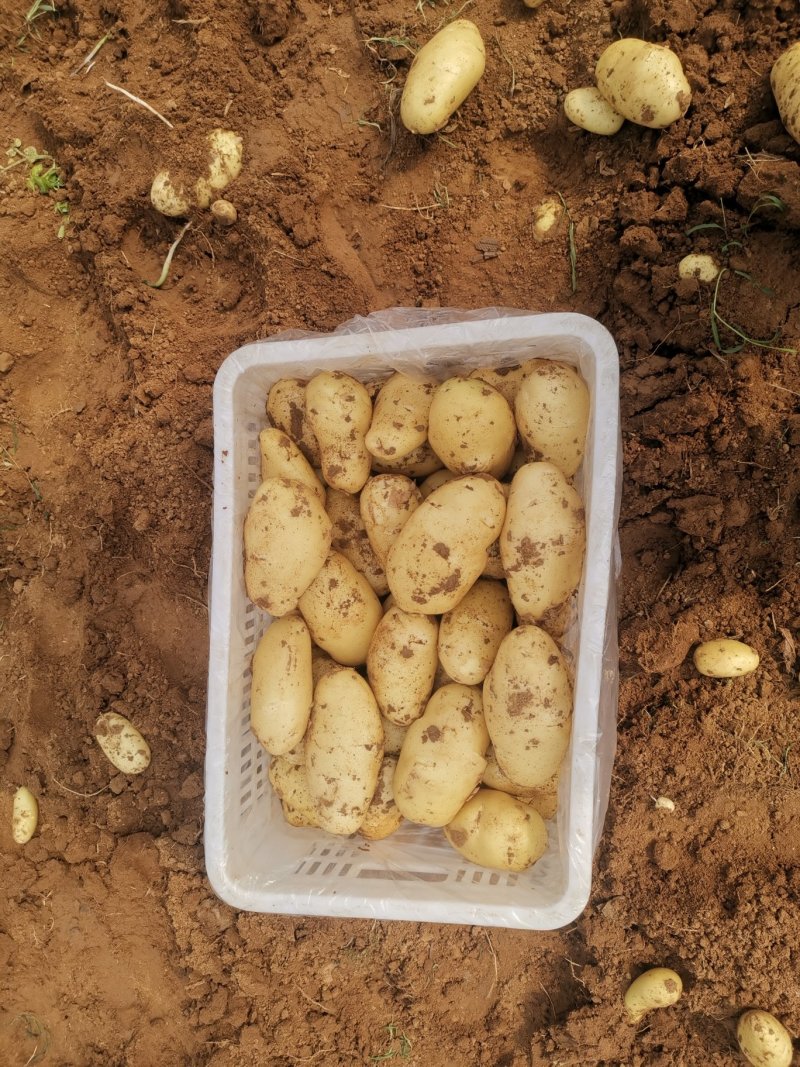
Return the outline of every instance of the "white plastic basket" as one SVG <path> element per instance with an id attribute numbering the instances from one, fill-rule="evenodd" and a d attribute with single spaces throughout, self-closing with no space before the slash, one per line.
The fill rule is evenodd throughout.
<path id="1" fill-rule="evenodd" d="M 614 601 L 615 542 L 620 480 L 618 355 L 612 337 L 598 322 L 579 314 L 530 314 L 492 309 L 481 312 L 431 312 L 399 309 L 351 322 L 335 333 L 249 344 L 233 353 L 220 368 L 214 385 L 214 505 L 207 730 L 205 852 L 208 877 L 217 894 L 233 907 L 261 912 L 430 921 L 553 930 L 570 922 L 584 909 L 591 887 L 592 857 L 605 815 L 615 743 L 617 680 L 616 611 Z M 386 841 L 372 842 L 287 826 L 267 779 L 268 758 L 249 729 L 250 663 L 255 644 L 270 618 L 247 601 L 243 580 L 242 529 L 248 504 L 259 482 L 258 433 L 266 423 L 264 405 L 269 386 L 282 376 L 308 376 L 320 369 L 342 369 L 362 379 L 396 369 L 422 368 L 444 375 L 481 365 L 505 365 L 536 357 L 556 358 L 578 366 L 590 388 L 592 403 L 586 455 L 579 484 L 586 505 L 588 550 L 579 597 L 579 621 L 574 633 L 575 707 L 572 740 L 561 777 L 558 815 L 549 824 L 549 849 L 541 860 L 521 875 L 477 868 L 449 847 L 440 832 L 406 824 Z"/>

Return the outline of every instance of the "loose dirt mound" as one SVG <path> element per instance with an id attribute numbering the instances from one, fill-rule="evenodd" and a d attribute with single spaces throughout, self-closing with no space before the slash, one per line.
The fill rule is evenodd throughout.
<path id="1" fill-rule="evenodd" d="M 457 5 L 294 0 L 58 0 L 19 47 L 27 1 L 12 0 L 0 15 L 1 146 L 34 145 L 57 162 L 65 188 L 41 197 L 26 185 L 28 164 L 0 173 L 0 579 L 0 763 L 6 814 L 13 785 L 26 782 L 41 799 L 40 832 L 24 849 L 14 846 L 3 814 L 0 1047 L 7 1065 L 346 1064 L 395 1059 L 424 1066 L 734 1064 L 733 1019 L 746 1005 L 768 1008 L 800 1035 L 797 949 L 800 890 L 800 697 L 793 635 L 798 625 L 798 361 L 779 347 L 720 352 L 712 344 L 709 288 L 675 279 L 677 262 L 690 251 L 712 251 L 729 270 L 719 285 L 718 314 L 744 332 L 784 348 L 800 343 L 800 150 L 782 131 L 768 87 L 769 66 L 800 30 L 795 4 L 547 0 L 535 13 L 510 0 L 468 6 L 488 45 L 487 75 L 442 136 L 414 139 L 398 126 L 395 107 L 411 53 Z M 600 318 L 621 349 L 625 455 L 619 743 L 612 802 L 589 908 L 567 931 L 546 934 L 236 915 L 214 898 L 202 871 L 202 780 L 211 460 L 211 381 L 225 354 L 244 342 L 290 327 L 327 330 L 356 313 L 397 305 L 575 309 Z M 559 106 L 566 89 L 589 82 L 599 51 L 619 33 L 668 42 L 680 53 L 695 93 L 690 114 L 664 133 L 629 126 L 607 141 L 568 128 Z M 180 226 L 153 213 L 146 193 L 158 165 L 196 153 L 207 129 L 224 123 L 245 136 L 246 169 L 230 191 L 240 222 L 227 232 L 196 216 L 162 289 L 149 289 Z M 90 731 L 103 709 L 131 714 L 153 747 L 153 765 L 141 779 L 114 778 Z M 630 977 L 651 962 L 677 967 L 688 992 L 637 1032 L 621 1020 L 620 995 Z M 696 640 L 722 633 L 750 641 L 763 657 L 757 674 L 728 684 L 700 679 L 686 658 Z M 543 245 L 531 236 L 534 207 L 560 192 L 574 222 L 578 291 L 571 291 L 566 219 Z M 105 85 L 106 80 L 146 99 L 173 123 L 173 130 Z M 109 33 L 90 70 L 73 75 L 88 52 Z M 739 337 L 720 325 L 722 347 L 734 349 Z M 672 814 L 653 805 L 661 793 L 676 802 Z M 784 212 L 764 203 L 766 192 L 782 197 Z"/>

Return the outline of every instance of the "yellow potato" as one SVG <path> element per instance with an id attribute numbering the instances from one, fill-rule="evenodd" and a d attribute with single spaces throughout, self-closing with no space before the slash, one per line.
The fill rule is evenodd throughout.
<path id="1" fill-rule="evenodd" d="M 480 689 L 452 684 L 439 689 L 431 698 L 422 717 L 409 726 L 399 757 L 394 779 L 395 802 L 403 815 L 412 821 L 431 826 L 443 826 L 450 822 L 479 783 L 486 766 L 485 753 L 489 740 L 483 716 Z"/>
<path id="2" fill-rule="evenodd" d="M 448 470 L 447 468 L 443 468 L 426 477 L 419 487 L 419 489 L 422 499 L 426 499 L 436 489 L 450 481 L 460 477 L 458 472 Z"/>
<path id="3" fill-rule="evenodd" d="M 282 756 L 275 758 L 278 760 L 287 762 L 297 766 L 305 766 L 305 741 L 303 739 L 293 748 Z"/>
<path id="4" fill-rule="evenodd" d="M 555 464 L 569 479 L 575 474 L 583 459 L 590 409 L 589 392 L 585 382 L 574 368 L 566 364 L 547 360 L 531 361 L 528 372 L 518 391 L 515 404 L 516 420 L 520 435 L 528 447 L 534 451 L 537 457 Z"/>
<path id="5" fill-rule="evenodd" d="M 428 414 L 433 394 L 438 382 L 431 378 L 413 378 L 398 372 L 391 376 L 381 388 L 374 403 L 371 424 L 365 438 L 366 446 L 371 455 L 379 459 L 391 461 L 402 459 L 424 444 L 427 438 Z"/>
<path id="6" fill-rule="evenodd" d="M 320 448 L 306 415 L 306 382 L 296 378 L 281 378 L 270 388 L 266 404 L 266 412 L 273 426 L 282 430 L 290 437 L 313 467 L 319 467 L 321 463 Z"/>
<path id="7" fill-rule="evenodd" d="M 359 381 L 340 371 L 324 371 L 314 376 L 306 386 L 306 415 L 320 447 L 323 477 L 328 486 L 354 494 L 361 490 L 370 473 L 371 457 L 365 446 L 365 436 L 369 428 L 372 415 L 372 404 L 366 389 Z"/>
<path id="8" fill-rule="evenodd" d="M 381 721 L 384 733 L 384 752 L 386 756 L 398 756 L 401 749 L 403 741 L 407 732 L 407 726 L 401 726 L 382 716 Z"/>
<path id="9" fill-rule="evenodd" d="M 625 120 L 623 115 L 616 111 L 595 86 L 578 88 L 567 93 L 563 104 L 566 117 L 572 123 L 582 129 L 598 135 L 609 136 L 618 132 Z"/>
<path id="10" fill-rule="evenodd" d="M 623 38 L 609 45 L 601 55 L 595 70 L 597 86 L 602 95 L 616 111 L 630 121 L 649 128 L 664 128 L 684 115 L 691 104 L 691 89 L 677 55 L 668 48 L 633 38 Z"/>
<path id="11" fill-rule="evenodd" d="M 519 470 L 512 481 L 504 524 L 500 539 L 500 553 L 510 596 L 521 622 L 539 621 L 549 612 L 563 603 L 578 587 L 582 571 L 585 548 L 585 512 L 579 495 L 557 467 L 550 463 L 530 463 Z"/>
<path id="12" fill-rule="evenodd" d="M 638 1023 L 645 1014 L 652 1010 L 673 1005 L 682 995 L 682 981 L 677 972 L 668 968 L 656 967 L 645 971 L 631 983 L 624 997 L 624 1006 L 631 1022 Z"/>
<path id="13" fill-rule="evenodd" d="M 452 609 L 480 576 L 487 562 L 487 549 L 499 535 L 505 513 L 505 497 L 499 483 L 488 475 L 479 474 L 460 478 L 445 484 L 431 494 L 409 518 L 389 552 L 386 569 L 389 586 L 397 605 L 405 611 L 438 614 Z"/>
<path id="14" fill-rule="evenodd" d="M 442 617 L 439 630 L 438 653 L 441 664 L 454 681 L 468 685 L 477 685 L 482 683 L 492 664 L 501 642 L 514 626 L 514 611 L 505 584 L 480 578 L 456 606 Z"/>
<path id="15" fill-rule="evenodd" d="M 38 825 L 39 809 L 38 801 L 35 795 L 25 786 L 19 786 L 15 792 L 12 805 L 12 833 L 13 839 L 16 844 L 24 845 L 32 838 Z"/>
<path id="16" fill-rule="evenodd" d="M 332 547 L 346 557 L 360 573 L 364 575 L 378 596 L 384 596 L 389 591 L 383 566 L 372 546 L 361 514 L 359 497 L 333 489 L 329 489 L 327 496 L 326 511 L 332 523 Z"/>
<path id="17" fill-rule="evenodd" d="M 274 616 L 281 616 L 296 608 L 300 597 L 318 574 L 329 552 L 331 541 L 331 523 L 318 496 L 306 484 L 285 478 L 271 478 L 261 483 L 253 498 L 244 524 L 245 580 L 247 595 L 253 603 Z"/>
<path id="18" fill-rule="evenodd" d="M 705 676 L 715 678 L 728 678 L 737 677 L 751 673 L 757 669 L 760 661 L 757 651 L 745 643 L 731 639 L 717 639 L 702 643 L 695 649 L 693 658 L 696 669 Z"/>
<path id="19" fill-rule="evenodd" d="M 353 669 L 343 669 L 322 679 L 317 686 L 305 744 L 308 788 L 314 802 L 319 827 L 332 833 L 346 835 L 356 833 L 364 819 L 374 796 L 383 757 L 383 734 L 377 705 L 368 684 Z"/>
<path id="20" fill-rule="evenodd" d="M 314 580 L 300 598 L 298 604 L 315 643 L 341 664 L 350 667 L 365 663 L 372 636 L 383 615 L 381 603 L 368 582 L 340 552 L 332 551 Z"/>
<path id="21" fill-rule="evenodd" d="M 274 790 L 281 802 L 284 817 L 287 823 L 296 827 L 315 827 L 319 826 L 316 806 L 309 790 L 305 762 L 298 763 L 284 757 L 275 757 L 270 762 L 268 776 Z"/>
<path id="22" fill-rule="evenodd" d="M 186 191 L 185 184 L 180 178 L 173 176 L 167 169 L 161 169 L 155 176 L 151 186 L 150 197 L 153 207 L 164 216 L 178 218 L 188 215 L 192 207 L 192 201 Z"/>
<path id="23" fill-rule="evenodd" d="M 482 574 L 483 577 L 500 580 L 505 578 L 500 551 L 500 543 L 498 538 L 489 547 L 487 551 L 487 561 Z"/>
<path id="24" fill-rule="evenodd" d="M 427 615 L 407 613 L 395 606 L 385 613 L 374 632 L 367 656 L 367 672 L 370 684 L 382 714 L 397 725 L 407 725 L 422 715 L 432 689 L 437 666 L 438 621 Z"/>
<path id="25" fill-rule="evenodd" d="M 371 477 L 366 483 L 359 497 L 360 513 L 369 543 L 381 565 L 385 567 L 389 550 L 409 516 L 417 509 L 421 500 L 420 491 L 412 480 L 405 475 L 393 474 L 384 474 Z"/>
<path id="26" fill-rule="evenodd" d="M 523 787 L 509 779 L 502 770 L 497 762 L 493 746 L 489 747 L 487 754 L 487 766 L 482 779 L 482 784 L 487 787 L 513 796 L 534 808 L 545 820 L 552 818 L 556 813 L 558 805 L 558 773 L 540 788 Z"/>
<path id="27" fill-rule="evenodd" d="M 283 477 L 305 484 L 317 495 L 324 506 L 326 498 L 325 489 L 308 461 L 299 448 L 285 432 L 275 427 L 263 429 L 259 435 L 259 445 L 261 456 L 261 481 L 276 477 Z"/>
<path id="28" fill-rule="evenodd" d="M 402 474 L 412 478 L 423 478 L 441 469 L 443 465 L 441 460 L 427 441 L 406 456 L 395 460 L 373 460 L 372 469 L 377 473 L 391 473 Z"/>
<path id="29" fill-rule="evenodd" d="M 461 473 L 488 473 L 499 478 L 508 470 L 513 454 L 516 441 L 516 429 L 513 412 L 505 398 L 486 382 L 476 378 L 453 377 L 442 383 L 434 394 L 429 413 L 428 441 L 448 469 Z"/>
<path id="30" fill-rule="evenodd" d="M 534 808 L 502 792 L 483 788 L 467 801 L 444 831 L 446 838 L 457 851 L 473 863 L 489 868 L 518 872 L 527 869 L 543 855 L 547 847 L 547 831 L 543 820 Z"/>
<path id="31" fill-rule="evenodd" d="M 94 736 L 103 752 L 115 768 L 125 774 L 140 774 L 150 765 L 151 755 L 149 746 L 137 728 L 125 717 L 115 711 L 107 711 L 96 719 Z"/>
<path id="32" fill-rule="evenodd" d="M 317 646 L 312 644 L 312 680 L 314 688 L 322 677 L 341 669 L 343 667 L 330 657 L 327 653 Z"/>
<path id="33" fill-rule="evenodd" d="M 793 1059 L 793 1045 L 791 1036 L 784 1026 L 770 1013 L 762 1010 L 753 1009 L 743 1013 L 737 1023 L 736 1035 L 741 1051 L 752 1067 L 790 1067 Z"/>
<path id="34" fill-rule="evenodd" d="M 517 391 L 525 375 L 525 366 L 516 365 L 508 367 L 483 367 L 475 369 L 469 374 L 469 378 L 481 380 L 492 387 L 504 397 L 513 411 Z"/>
<path id="35" fill-rule="evenodd" d="M 313 696 L 311 637 L 306 623 L 297 615 L 288 615 L 273 621 L 259 640 L 253 657 L 250 720 L 252 731 L 266 751 L 275 756 L 287 754 L 301 742 L 307 727 Z"/>
<path id="36" fill-rule="evenodd" d="M 376 789 L 368 810 L 358 831 L 361 836 L 371 840 L 382 840 L 396 831 L 404 819 L 395 804 L 393 789 L 393 779 L 398 759 L 391 756 L 384 756 L 379 775 Z"/>
<path id="37" fill-rule="evenodd" d="M 794 140 L 800 143 L 800 42 L 796 42 L 784 51 L 772 67 L 770 78 L 771 86 L 781 120 L 787 131 Z"/>
<path id="38" fill-rule="evenodd" d="M 478 82 L 485 69 L 485 47 L 477 26 L 467 19 L 456 19 L 435 34 L 417 54 L 408 73 L 400 104 L 400 114 L 403 124 L 411 133 L 430 134 L 444 127 Z"/>
<path id="39" fill-rule="evenodd" d="M 558 647 L 549 635 L 535 625 L 525 625 L 517 628 L 504 638 L 483 688 L 485 718 L 498 764 L 508 778 L 526 788 L 543 788 L 558 772 L 569 743 L 572 717 L 572 690 L 566 665 Z"/>
<path id="40" fill-rule="evenodd" d="M 205 208 L 239 176 L 242 167 L 243 149 L 242 138 L 234 131 L 218 128 L 211 131 L 206 137 L 207 157 L 207 173 L 195 182 L 195 198 L 198 206 Z"/>

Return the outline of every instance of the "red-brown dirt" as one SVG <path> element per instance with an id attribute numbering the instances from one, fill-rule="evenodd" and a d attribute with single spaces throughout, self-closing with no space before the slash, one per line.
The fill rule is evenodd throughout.
<path id="1" fill-rule="evenodd" d="M 28 0 L 5 0 L 0 15 L 0 145 L 34 145 L 57 163 L 64 188 L 43 196 L 27 186 L 28 165 L 0 172 L 0 767 L 2 771 L 0 934 L 0 1061 L 78 1067 L 354 1065 L 393 1060 L 432 1067 L 554 1065 L 724 1065 L 740 1063 L 733 1026 L 744 1007 L 766 1007 L 800 1036 L 800 700 L 795 643 L 798 624 L 798 358 L 787 350 L 800 343 L 800 149 L 782 130 L 768 84 L 770 65 L 800 33 L 797 4 L 738 0 L 590 0 L 580 5 L 548 0 L 535 12 L 512 0 L 464 5 L 487 41 L 487 74 L 441 137 L 412 138 L 394 117 L 411 52 L 373 37 L 423 42 L 458 5 L 409 0 L 57 0 L 20 46 Z M 567 930 L 550 933 L 239 915 L 215 899 L 203 872 L 202 813 L 213 376 L 226 354 L 243 343 L 290 327 L 326 331 L 354 314 L 394 305 L 477 307 L 492 305 L 593 314 L 613 332 L 620 350 L 625 468 L 620 619 L 622 689 L 612 798 L 589 907 Z M 605 140 L 569 128 L 560 106 L 567 89 L 590 82 L 597 55 L 619 33 L 669 43 L 682 58 L 695 96 L 689 113 L 665 132 L 629 126 Z M 196 158 L 204 132 L 224 123 L 244 136 L 245 170 L 228 192 L 240 216 L 229 231 L 197 213 L 161 290 L 149 287 L 181 225 L 153 212 L 147 190 L 160 164 Z M 711 335 L 709 287 L 677 280 L 677 262 L 690 251 L 710 251 L 731 268 L 719 286 L 719 315 L 776 346 L 720 353 Z M 90 734 L 103 709 L 128 712 L 152 744 L 153 764 L 141 778 L 115 776 Z M 633 1028 L 622 1019 L 621 996 L 632 976 L 654 963 L 676 967 L 687 989 L 680 1003 Z M 688 653 L 700 638 L 739 635 L 762 655 L 758 672 L 729 683 L 700 678 Z M 577 292 L 571 292 L 566 222 L 542 245 L 532 238 L 533 213 L 542 198 L 561 193 L 575 225 Z M 40 797 L 40 830 L 24 848 L 10 840 L 10 796 L 23 783 Z M 108 80 L 149 101 L 175 128 L 105 86 Z M 750 210 L 765 192 L 780 195 L 786 208 Z M 110 32 L 89 72 L 74 73 L 93 46 Z M 654 807 L 658 794 L 674 800 L 674 813 Z"/>

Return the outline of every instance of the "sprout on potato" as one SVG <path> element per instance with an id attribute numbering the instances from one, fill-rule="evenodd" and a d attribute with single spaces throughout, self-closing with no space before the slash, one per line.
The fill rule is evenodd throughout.
<path id="1" fill-rule="evenodd" d="M 615 110 L 630 121 L 651 128 L 664 128 L 686 114 L 691 101 L 691 89 L 677 55 L 668 48 L 633 38 L 624 38 L 613 43 L 602 53 L 596 67 L 597 86 L 601 94 Z"/>
<path id="2" fill-rule="evenodd" d="M 738 1021 L 736 1034 L 741 1051 L 749 1063 L 755 1067 L 790 1067 L 793 1057 L 793 1045 L 791 1036 L 782 1024 L 769 1012 L 754 1009 L 745 1012 Z"/>
<path id="3" fill-rule="evenodd" d="M 485 47 L 477 25 L 466 19 L 456 19 L 435 34 L 417 54 L 409 71 L 400 104 L 400 116 L 405 127 L 412 133 L 430 134 L 444 127 L 478 82 L 485 69 Z"/>
<path id="4" fill-rule="evenodd" d="M 796 142 L 800 143 L 800 42 L 796 42 L 783 53 L 774 64 L 770 76 L 770 82 L 781 120 L 787 131 Z"/>
<path id="5" fill-rule="evenodd" d="M 631 1022 L 638 1023 L 644 1015 L 654 1009 L 671 1006 L 677 1002 L 683 991 L 682 981 L 677 972 L 668 968 L 658 967 L 646 971 L 631 983 L 624 997 L 624 1005 Z"/>

